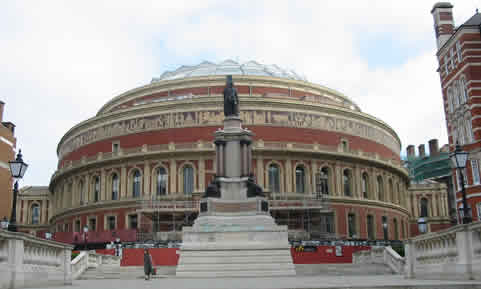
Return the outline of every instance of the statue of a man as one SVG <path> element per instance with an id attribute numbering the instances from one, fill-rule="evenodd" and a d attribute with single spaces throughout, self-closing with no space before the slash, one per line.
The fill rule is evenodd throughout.
<path id="1" fill-rule="evenodd" d="M 228 75 L 226 78 L 226 87 L 225 87 L 223 92 L 224 98 L 224 114 L 226 117 L 229 116 L 238 116 L 239 114 L 239 101 L 236 88 L 234 86 L 232 78 L 232 75 Z"/>

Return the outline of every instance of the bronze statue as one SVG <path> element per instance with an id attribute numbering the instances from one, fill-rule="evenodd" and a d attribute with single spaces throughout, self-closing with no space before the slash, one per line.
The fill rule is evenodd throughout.
<path id="1" fill-rule="evenodd" d="M 226 80 L 226 87 L 225 87 L 223 92 L 224 98 L 224 114 L 226 117 L 229 116 L 238 116 L 239 114 L 239 101 L 236 88 L 234 86 L 232 78 L 232 75 L 227 75 Z"/>
<path id="2" fill-rule="evenodd" d="M 260 196 L 258 197 L 264 197 L 264 194 L 262 188 L 258 185 L 256 184 L 254 175 L 252 174 L 250 174 L 247 181 L 247 196 L 248 198 Z"/>
<path id="3" fill-rule="evenodd" d="M 216 176 L 213 181 L 207 186 L 205 193 L 203 197 L 205 198 L 209 197 L 214 198 L 220 198 L 221 196 L 220 187 L 220 183 Z"/>

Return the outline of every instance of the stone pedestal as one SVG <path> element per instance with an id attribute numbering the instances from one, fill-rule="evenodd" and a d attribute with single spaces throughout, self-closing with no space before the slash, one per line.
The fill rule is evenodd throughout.
<path id="1" fill-rule="evenodd" d="M 176 272 L 176 276 L 187 277 L 258 276 L 284 276 L 295 275 L 295 269 L 292 260 L 288 238 L 287 226 L 278 226 L 270 215 L 267 200 L 262 196 L 249 197 L 248 190 L 248 179 L 251 169 L 251 132 L 242 128 L 240 117 L 227 117 L 224 121 L 224 129 L 215 133 L 217 172 L 217 183 L 219 184 L 220 198 L 210 197 L 201 200 L 199 216 L 195 221 L 193 227 L 183 227 L 183 243 L 179 252 L 180 257 Z"/>

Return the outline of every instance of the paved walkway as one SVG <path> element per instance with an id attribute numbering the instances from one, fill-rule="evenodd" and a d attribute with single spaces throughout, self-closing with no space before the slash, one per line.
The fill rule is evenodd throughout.
<path id="1" fill-rule="evenodd" d="M 82 280 L 74 281 L 73 286 L 55 287 L 69 289 L 75 288 L 102 289 L 136 289 L 147 288 L 170 289 L 182 288 L 209 289 L 262 289 L 283 288 L 287 289 L 304 288 L 357 288 L 361 289 L 374 288 L 434 288 L 438 289 L 468 288 L 481 288 L 481 281 L 474 281 L 470 282 L 462 281 L 411 280 L 405 279 L 401 276 L 395 275 L 387 275 L 381 276 L 312 276 L 290 277 L 260 278 L 207 278 L 203 279 L 197 278 L 180 278 L 172 277 L 147 281 L 142 279 L 124 280 Z"/>

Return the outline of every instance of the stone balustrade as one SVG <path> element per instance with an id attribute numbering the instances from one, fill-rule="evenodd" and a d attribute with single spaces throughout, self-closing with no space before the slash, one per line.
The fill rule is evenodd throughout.
<path id="1" fill-rule="evenodd" d="M 442 231 L 421 235 L 408 240 L 405 247 L 406 255 L 406 278 L 433 279 L 444 279 L 481 280 L 481 222 L 477 222 L 469 224 L 456 226 Z"/>
<path id="2" fill-rule="evenodd" d="M 384 248 L 383 254 L 384 264 L 388 265 L 391 270 L 395 273 L 398 274 L 402 274 L 404 273 L 405 263 L 405 258 L 401 257 L 397 252 L 392 249 L 393 248 L 389 246 Z"/>
<path id="3" fill-rule="evenodd" d="M 28 234 L 22 233 L 16 233 L 0 230 L 0 288 L 21 288 L 37 286 L 45 286 L 66 284 L 68 285 L 72 284 L 72 280 L 70 260 L 73 246 L 48 240 L 38 238 Z"/>
<path id="4" fill-rule="evenodd" d="M 117 256 L 109 255 L 98 254 L 93 251 L 82 251 L 76 258 L 71 261 L 71 265 L 72 279 L 78 279 L 88 268 L 111 267 L 120 268 L 121 257 Z"/>

